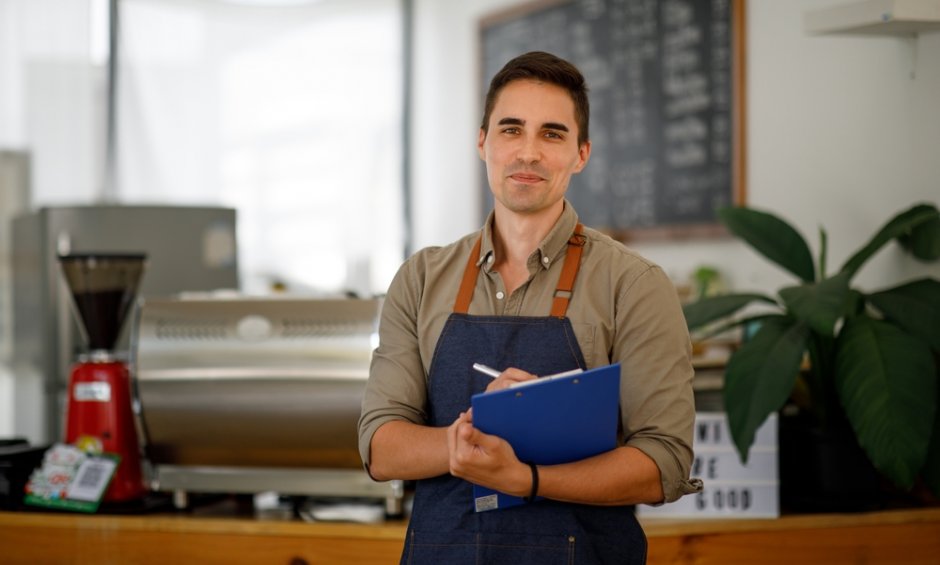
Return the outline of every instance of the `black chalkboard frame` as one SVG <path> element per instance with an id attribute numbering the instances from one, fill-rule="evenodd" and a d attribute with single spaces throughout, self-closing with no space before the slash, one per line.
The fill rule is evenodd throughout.
<path id="1" fill-rule="evenodd" d="M 730 6 L 729 26 L 731 31 L 731 133 L 731 156 L 727 172 L 731 180 L 727 196 L 728 204 L 745 205 L 747 200 L 746 181 L 746 118 L 747 114 L 746 79 L 746 0 L 729 0 Z M 727 237 L 729 232 L 717 221 L 717 209 L 713 209 L 708 220 L 683 223 L 672 223 L 657 220 L 654 224 L 640 227 L 619 225 L 590 225 L 623 242 L 644 241 L 680 240 Z M 489 79 L 484 63 L 485 35 L 490 28 L 515 21 L 523 20 L 550 8 L 571 4 L 575 0 L 536 0 L 493 13 L 480 19 L 478 28 L 479 48 L 478 63 L 480 91 L 485 93 Z M 482 194 L 484 215 L 492 208 L 493 199 L 488 187 L 484 170 L 482 174 Z"/>

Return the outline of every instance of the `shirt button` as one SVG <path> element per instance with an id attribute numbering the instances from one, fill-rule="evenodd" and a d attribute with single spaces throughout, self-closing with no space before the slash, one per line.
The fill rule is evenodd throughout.
<path id="1" fill-rule="evenodd" d="M 504 297 L 505 296 L 503 292 L 502 291 L 498 291 L 496 294 L 496 298 L 500 300 L 502 300 Z"/>
<path id="2" fill-rule="evenodd" d="M 550 259 L 548 256 L 544 256 L 542 260 L 545 265 L 546 263 L 546 265 L 550 263 Z"/>
<path id="3" fill-rule="evenodd" d="M 492 264 L 494 260 L 494 259 L 493 255 L 489 255 L 487 259 L 487 263 Z"/>

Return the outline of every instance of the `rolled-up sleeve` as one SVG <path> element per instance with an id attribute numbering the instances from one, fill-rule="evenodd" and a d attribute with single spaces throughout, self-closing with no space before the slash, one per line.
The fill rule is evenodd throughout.
<path id="1" fill-rule="evenodd" d="M 652 265 L 620 290 L 616 308 L 617 335 L 615 339 L 613 357 L 622 363 L 621 403 L 626 444 L 642 451 L 656 463 L 660 470 L 665 502 L 671 502 L 688 493 L 698 490 L 696 483 L 688 480 L 693 454 L 691 446 L 695 411 L 692 384 L 691 346 L 686 324 L 673 284 L 659 267 Z"/>
<path id="2" fill-rule="evenodd" d="M 379 328 L 379 345 L 373 353 L 369 378 L 365 388 L 358 427 L 359 449 L 363 463 L 368 468 L 370 461 L 370 446 L 373 435 L 380 426 L 392 420 L 403 420 L 421 424 L 426 421 L 426 377 L 419 350 L 417 315 L 420 298 L 420 286 L 415 282 L 421 279 L 417 272 L 418 259 L 413 257 L 402 265 L 391 284 L 383 304 Z"/>

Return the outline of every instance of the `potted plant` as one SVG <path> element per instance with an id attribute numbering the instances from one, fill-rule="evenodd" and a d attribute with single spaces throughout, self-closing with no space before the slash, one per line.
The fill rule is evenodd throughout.
<path id="1" fill-rule="evenodd" d="M 710 336 L 738 326 L 757 330 L 728 358 L 723 395 L 731 433 L 741 459 L 746 463 L 756 432 L 769 415 L 781 409 L 788 402 L 796 404 L 817 429 L 837 428 L 842 421 L 877 471 L 905 491 L 921 479 L 932 492 L 940 495 L 940 371 L 940 281 L 927 277 L 870 293 L 851 286 L 854 276 L 871 257 L 893 239 L 920 261 L 936 261 L 940 256 L 940 215 L 935 205 L 919 204 L 894 216 L 834 274 L 826 270 L 827 234 L 821 227 L 818 263 L 814 263 L 807 241 L 788 223 L 772 214 L 744 207 L 720 209 L 719 220 L 737 237 L 800 280 L 797 284 L 780 289 L 776 296 L 755 293 L 709 296 L 685 306 L 684 310 L 690 331 L 708 326 Z M 785 463 L 781 452 L 781 475 Z"/>

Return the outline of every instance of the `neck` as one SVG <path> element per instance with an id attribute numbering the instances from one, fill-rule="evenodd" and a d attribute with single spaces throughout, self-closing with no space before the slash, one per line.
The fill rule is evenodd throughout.
<path id="1" fill-rule="evenodd" d="M 511 211 L 497 203 L 495 208 L 494 237 L 494 248 L 496 252 L 497 264 L 506 264 L 519 268 L 524 268 L 529 257 L 549 233 L 560 217 L 565 203 L 561 199 L 557 205 L 536 214 L 519 214 Z"/>

